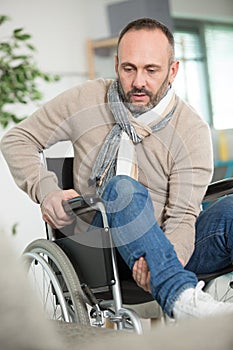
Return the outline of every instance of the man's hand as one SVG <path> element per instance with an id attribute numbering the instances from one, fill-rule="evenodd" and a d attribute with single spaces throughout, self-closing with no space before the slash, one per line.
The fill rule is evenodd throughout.
<path id="1" fill-rule="evenodd" d="M 146 260 L 142 257 L 140 257 L 135 263 L 132 270 L 133 274 L 133 277 L 139 287 L 140 287 L 146 291 L 151 293 L 150 280 L 150 273 Z"/>
<path id="2" fill-rule="evenodd" d="M 134 264 L 132 272 L 133 272 L 133 277 L 138 286 L 145 290 L 146 291 L 151 293 L 150 280 L 150 273 L 146 260 L 142 257 L 140 257 Z M 184 262 L 183 259 L 180 258 L 179 260 L 182 265 L 183 266 L 184 266 Z"/>
<path id="3" fill-rule="evenodd" d="M 56 228 L 61 228 L 72 223 L 74 219 L 74 217 L 68 215 L 64 210 L 62 203 L 62 201 L 66 201 L 79 195 L 75 190 L 71 189 L 67 190 L 60 190 L 54 191 L 48 194 L 44 199 L 41 205 L 41 209 L 43 220 L 48 223 L 51 227 Z"/>

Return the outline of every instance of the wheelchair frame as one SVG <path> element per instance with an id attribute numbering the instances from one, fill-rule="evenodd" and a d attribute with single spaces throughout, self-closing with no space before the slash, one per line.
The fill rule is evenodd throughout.
<path id="1" fill-rule="evenodd" d="M 91 196 L 88 200 L 88 206 L 85 201 L 79 209 L 79 214 L 93 210 L 97 210 L 101 212 L 103 223 L 103 231 L 108 238 L 110 243 L 110 254 L 105 262 L 107 286 L 102 286 L 99 288 L 90 287 L 85 281 L 80 282 L 79 269 L 79 265 L 75 267 L 69 256 L 69 245 L 67 251 L 67 238 L 63 236 L 60 240 L 53 235 L 58 233 L 47 226 L 47 239 L 40 239 L 33 242 L 27 246 L 23 254 L 23 259 L 28 269 L 36 269 L 41 268 L 42 280 L 47 275 L 49 292 L 43 300 L 43 305 L 50 318 L 55 319 L 62 320 L 66 322 L 75 322 L 86 325 L 92 320 L 91 324 L 95 326 L 104 326 L 106 319 L 116 325 L 117 330 L 132 330 L 139 334 L 142 334 L 142 328 L 141 321 L 137 313 L 129 308 L 122 305 L 127 304 L 135 304 L 144 302 L 148 302 L 153 300 L 150 294 L 143 291 L 131 280 L 128 289 L 131 294 L 135 293 L 140 295 L 138 302 L 127 300 L 123 302 L 124 287 L 122 291 L 122 282 L 119 276 L 116 252 L 111 243 L 111 237 L 107 217 L 104 206 L 101 200 Z M 73 188 L 73 158 L 46 158 L 47 170 L 55 172 L 58 178 L 58 183 L 61 188 L 66 189 Z M 233 193 L 233 179 L 227 179 L 216 183 L 210 186 L 206 194 L 206 200 L 212 200 L 224 195 Z M 233 267 L 231 266 L 226 269 L 210 275 L 203 275 L 198 277 L 208 282 L 218 277 L 233 271 Z M 52 312 L 47 310 L 47 302 L 48 294 L 50 294 L 52 306 Z M 112 298 L 105 299 L 106 289 L 111 290 Z M 71 202 L 71 209 L 76 210 L 80 203 L 76 204 Z"/>

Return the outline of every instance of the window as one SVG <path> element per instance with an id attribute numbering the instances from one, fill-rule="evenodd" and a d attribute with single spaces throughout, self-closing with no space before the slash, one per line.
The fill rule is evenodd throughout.
<path id="1" fill-rule="evenodd" d="M 207 25 L 205 28 L 205 37 L 209 78 L 210 89 L 212 108 L 212 112 L 213 124 L 216 129 L 220 129 L 233 128 L 232 104 L 232 87 L 233 65 L 233 27 L 222 26 L 218 25 Z"/>
<path id="2" fill-rule="evenodd" d="M 218 129 L 233 128 L 232 107 L 230 110 L 231 98 L 231 84 L 230 80 L 233 73 L 232 65 L 233 59 L 233 42 L 232 38 L 233 32 L 233 26 L 229 25 L 206 24 L 199 22 L 186 22 L 178 21 L 174 33 L 175 41 L 176 57 L 180 62 L 180 68 L 176 79 L 174 85 L 179 95 L 188 101 L 203 117 L 208 123 Z"/>

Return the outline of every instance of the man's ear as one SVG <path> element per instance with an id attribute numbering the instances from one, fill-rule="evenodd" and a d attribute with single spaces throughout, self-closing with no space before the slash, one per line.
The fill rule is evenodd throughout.
<path id="1" fill-rule="evenodd" d="M 117 55 L 115 55 L 115 71 L 117 78 L 118 76 L 118 72 L 119 60 Z"/>
<path id="2" fill-rule="evenodd" d="M 170 70 L 169 83 L 172 84 L 177 74 L 179 67 L 179 61 L 176 61 L 172 62 L 172 63 L 170 67 Z"/>

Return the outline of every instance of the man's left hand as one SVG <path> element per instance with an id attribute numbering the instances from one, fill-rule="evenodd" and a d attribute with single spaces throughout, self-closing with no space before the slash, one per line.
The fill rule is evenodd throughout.
<path id="1" fill-rule="evenodd" d="M 140 257 L 135 263 L 132 270 L 133 274 L 133 277 L 139 287 L 140 287 L 146 291 L 151 293 L 150 278 L 150 273 L 146 260 L 142 257 Z"/>

